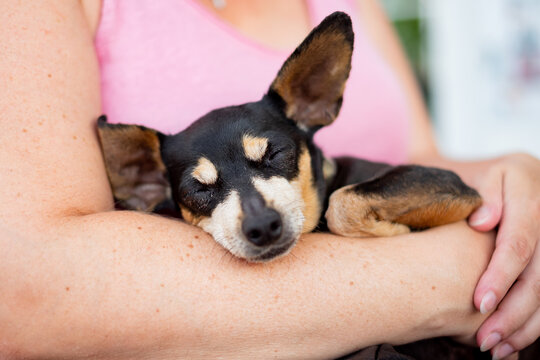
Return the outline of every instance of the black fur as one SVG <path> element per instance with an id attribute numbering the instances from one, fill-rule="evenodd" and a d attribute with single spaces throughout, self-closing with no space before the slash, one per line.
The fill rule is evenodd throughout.
<path id="1" fill-rule="evenodd" d="M 313 141 L 314 134 L 321 126 L 330 124 L 339 111 L 342 99 L 341 93 L 349 74 L 354 38 L 351 21 L 348 15 L 337 11 L 328 17 L 312 31 L 285 62 L 268 91 L 260 101 L 214 110 L 199 119 L 182 132 L 174 135 L 165 135 L 143 127 L 136 127 L 141 131 L 153 132 L 159 139 L 161 157 L 167 173 L 163 176 L 169 179 L 173 202 L 197 217 L 210 217 L 218 205 L 222 203 L 233 190 L 238 193 L 244 210 L 249 209 L 248 203 L 261 202 L 261 197 L 251 180 L 255 178 L 267 179 L 278 177 L 291 181 L 299 176 L 299 158 L 303 149 L 307 149 L 311 160 L 311 170 L 312 186 L 316 194 L 321 212 L 321 228 L 324 229 L 323 214 L 329 203 L 328 196 L 345 185 L 358 184 L 350 191 L 359 196 L 374 194 L 389 197 L 420 190 L 431 191 L 435 194 L 449 192 L 478 195 L 475 191 L 463 184 L 457 175 L 447 171 L 410 165 L 397 167 L 348 157 L 335 159 L 336 173 L 328 179 L 323 176 L 323 154 Z M 251 161 L 244 154 L 242 139 L 245 134 L 268 139 L 267 151 L 261 161 Z M 219 175 L 215 183 L 204 185 L 191 175 L 201 157 L 205 157 L 218 169 Z M 109 125 L 103 117 L 98 120 L 98 127 L 103 131 L 108 125 L 111 129 L 127 125 Z M 144 178 L 145 164 L 139 164 L 138 173 Z M 170 200 L 166 199 L 158 207 L 170 208 Z M 326 45 L 335 52 L 325 51 Z"/>
<path id="2" fill-rule="evenodd" d="M 196 214 L 209 216 L 214 208 L 224 199 L 233 188 L 242 195 L 256 192 L 250 179 L 256 177 L 267 179 L 273 176 L 280 176 L 290 180 L 298 176 L 298 160 L 302 144 L 310 143 L 310 136 L 302 131 L 291 121 L 284 116 L 280 108 L 266 96 L 261 101 L 215 110 L 204 116 L 182 132 L 176 135 L 162 138 L 161 147 L 162 158 L 169 172 L 173 197 Z M 261 162 L 250 161 L 243 155 L 242 138 L 245 133 L 269 138 L 269 149 Z M 197 161 L 201 156 L 208 158 L 220 171 L 218 182 L 211 186 L 199 184 L 190 174 Z"/>

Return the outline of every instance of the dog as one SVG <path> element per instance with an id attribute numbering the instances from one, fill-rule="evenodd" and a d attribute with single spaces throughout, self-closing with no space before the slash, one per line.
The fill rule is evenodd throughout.
<path id="1" fill-rule="evenodd" d="M 285 62 L 267 92 L 260 101 L 222 108 L 209 112 L 183 131 L 171 136 L 143 126 L 112 124 L 103 115 L 98 121 L 98 131 L 107 171 L 114 195 L 122 208 L 152 212 L 171 205 L 177 208 L 185 221 L 202 228 L 232 254 L 251 262 L 265 262 L 287 254 L 302 234 L 327 227 L 331 232 L 346 236 L 392 236 L 463 220 L 481 204 L 481 196 L 452 172 L 440 169 L 411 165 L 392 166 L 348 157 L 328 159 L 312 140 L 315 132 L 333 122 L 340 111 L 345 85 L 350 72 L 354 38 L 351 21 L 346 13 L 336 12 L 324 19 L 306 38 Z"/>

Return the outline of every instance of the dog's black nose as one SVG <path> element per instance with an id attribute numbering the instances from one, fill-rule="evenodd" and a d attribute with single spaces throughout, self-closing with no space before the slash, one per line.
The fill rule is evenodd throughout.
<path id="1" fill-rule="evenodd" d="M 282 233 L 282 223 L 281 218 L 278 212 L 267 207 L 265 210 L 257 214 L 248 215 L 243 221 L 242 226 L 242 230 L 247 240 L 257 246 L 264 246 L 269 245 L 279 239 Z"/>

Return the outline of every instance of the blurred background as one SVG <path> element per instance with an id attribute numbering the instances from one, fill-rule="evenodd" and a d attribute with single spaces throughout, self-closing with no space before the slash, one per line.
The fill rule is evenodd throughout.
<path id="1" fill-rule="evenodd" d="M 469 159 L 495 156 L 510 152 L 526 151 L 540 158 L 540 0 L 380 0 L 397 30 L 420 84 L 430 110 L 441 150 L 446 155 L 461 159 Z"/>

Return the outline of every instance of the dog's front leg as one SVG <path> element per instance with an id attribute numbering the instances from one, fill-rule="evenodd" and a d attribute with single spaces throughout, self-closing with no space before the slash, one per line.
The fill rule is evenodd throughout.
<path id="1" fill-rule="evenodd" d="M 477 192 L 463 183 L 455 173 L 441 169 L 410 165 L 391 167 L 385 167 L 381 166 L 377 173 L 370 179 L 340 188 L 333 192 L 330 197 L 326 218 L 328 226 L 332 232 L 346 236 L 364 237 L 369 236 L 391 236 L 407 233 L 413 230 L 422 229 L 450 223 L 464 219 L 481 204 L 481 199 Z"/>

